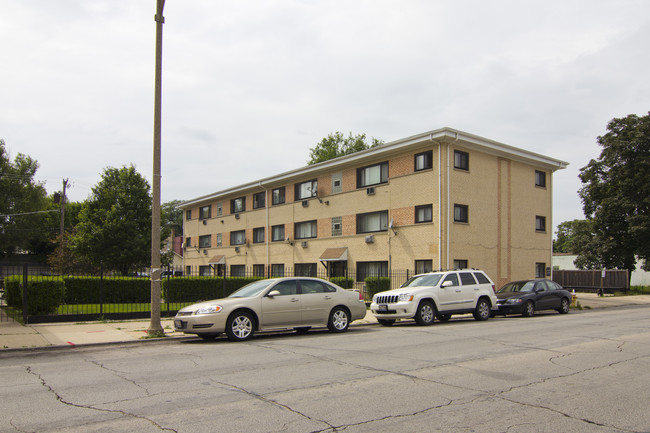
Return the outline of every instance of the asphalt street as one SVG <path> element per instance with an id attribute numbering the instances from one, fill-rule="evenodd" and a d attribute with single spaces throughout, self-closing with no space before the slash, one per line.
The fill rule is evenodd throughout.
<path id="1" fill-rule="evenodd" d="M 302 336 L 292 333 L 261 335 L 247 343 L 232 343 L 226 340 L 170 339 L 152 344 L 78 347 L 74 349 L 0 353 L 0 431 L 11 432 L 299 432 L 650 432 L 650 367 L 650 306 L 632 306 L 625 308 L 541 314 L 529 319 L 513 317 L 477 322 L 467 317 L 423 328 L 407 322 L 388 328 L 377 326 L 353 327 L 346 335 L 317 331 Z"/>

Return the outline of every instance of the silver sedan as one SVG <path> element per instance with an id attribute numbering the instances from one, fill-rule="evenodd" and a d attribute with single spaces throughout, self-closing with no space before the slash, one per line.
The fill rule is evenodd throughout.
<path id="1" fill-rule="evenodd" d="M 261 280 L 248 284 L 226 298 L 213 300 L 190 305 L 179 310 L 174 319 L 175 331 L 184 333 L 195 334 L 204 339 L 212 339 L 225 332 L 231 341 L 243 341 L 251 338 L 256 331 L 264 330 L 294 328 L 299 332 L 305 332 L 312 327 L 327 327 L 332 332 L 345 332 L 352 321 L 365 317 L 366 311 L 365 303 L 360 292 L 347 290 L 329 282 L 320 279 L 303 277 L 290 277 Z"/>

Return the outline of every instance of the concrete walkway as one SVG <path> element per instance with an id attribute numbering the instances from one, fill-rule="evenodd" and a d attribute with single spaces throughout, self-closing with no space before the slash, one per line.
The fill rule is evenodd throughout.
<path id="1" fill-rule="evenodd" d="M 61 323 L 22 325 L 4 317 L 0 323 L 0 353 L 21 350 L 30 350 L 38 348 L 56 348 L 98 344 L 129 343 L 149 341 L 146 331 L 150 323 L 149 319 L 143 320 L 104 322 Z M 580 293 L 577 300 L 583 310 L 650 304 L 650 295 L 640 296 L 627 296 L 615 297 L 611 296 L 599 297 L 595 294 Z M 161 323 L 167 338 L 195 338 L 194 336 L 174 332 L 172 319 L 163 319 Z M 374 317 L 369 311 L 365 318 L 352 323 L 351 326 L 370 325 L 378 323 Z"/>

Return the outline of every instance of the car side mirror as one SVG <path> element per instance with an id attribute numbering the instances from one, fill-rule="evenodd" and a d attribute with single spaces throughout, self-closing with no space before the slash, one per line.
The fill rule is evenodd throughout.
<path id="1" fill-rule="evenodd" d="M 269 297 L 279 296 L 280 294 L 281 293 L 277 290 L 273 290 L 266 295 Z"/>
<path id="2" fill-rule="evenodd" d="M 442 288 L 453 286 L 453 282 L 451 281 L 446 281 L 442 283 L 441 287 L 444 287 Z"/>

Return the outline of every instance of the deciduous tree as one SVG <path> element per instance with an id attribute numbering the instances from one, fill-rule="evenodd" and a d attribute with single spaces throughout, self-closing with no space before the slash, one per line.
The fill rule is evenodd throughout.
<path id="1" fill-rule="evenodd" d="M 315 147 L 310 149 L 310 159 L 307 164 L 311 165 L 356 152 L 378 146 L 385 143 L 383 141 L 372 137 L 370 144 L 366 143 L 366 134 L 360 134 L 353 136 L 351 132 L 347 138 L 342 132 L 335 132 L 322 139 Z"/>

